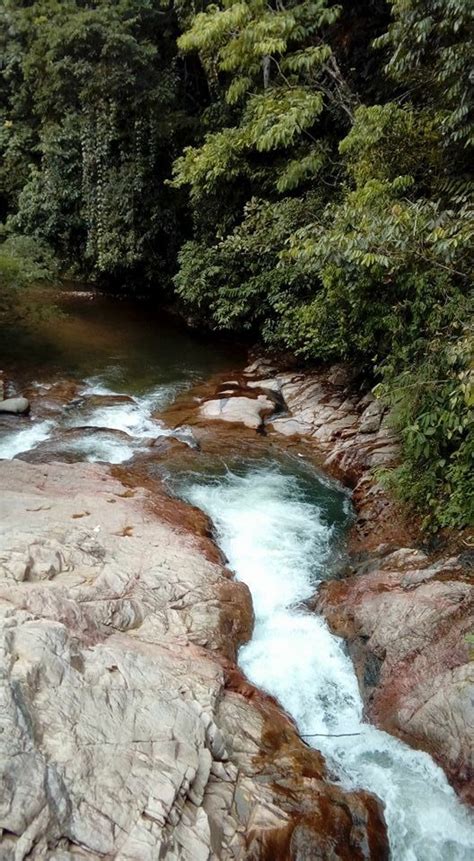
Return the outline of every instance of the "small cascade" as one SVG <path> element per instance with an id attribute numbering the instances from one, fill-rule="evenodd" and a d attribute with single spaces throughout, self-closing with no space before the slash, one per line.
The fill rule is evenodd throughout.
<path id="1" fill-rule="evenodd" d="M 393 861 L 466 861 L 474 856 L 474 831 L 471 816 L 458 800 L 444 774 L 428 754 L 418 751 L 363 721 L 363 709 L 355 672 L 342 640 L 332 634 L 322 617 L 307 611 L 301 602 L 313 595 L 319 582 L 329 575 L 332 555 L 338 536 L 323 499 L 334 509 L 334 495 L 338 495 L 341 518 L 348 498 L 314 476 L 315 501 L 308 500 L 307 485 L 275 463 L 271 466 L 251 465 L 242 472 L 229 471 L 217 479 L 193 475 L 181 485 L 180 495 L 206 512 L 214 522 L 218 542 L 237 578 L 245 582 L 252 593 L 256 622 L 252 640 L 240 650 L 240 663 L 251 682 L 275 697 L 295 720 L 306 741 L 323 752 L 331 772 L 347 788 L 362 787 L 378 795 L 384 805 Z"/>

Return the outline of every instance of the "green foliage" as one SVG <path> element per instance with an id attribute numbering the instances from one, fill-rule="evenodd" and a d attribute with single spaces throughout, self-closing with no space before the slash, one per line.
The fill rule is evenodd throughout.
<path id="1" fill-rule="evenodd" d="M 271 346 L 291 350 L 307 362 L 344 360 L 358 364 L 391 406 L 404 454 L 398 468 L 385 478 L 404 501 L 425 516 L 426 527 L 463 526 L 473 518 L 468 476 L 472 466 L 471 403 L 470 279 L 474 226 L 468 145 L 472 138 L 471 51 L 473 4 L 460 0 L 364 0 L 356 5 L 348 0 L 229 0 L 195 7 L 186 0 L 169 5 L 160 0 L 4 0 L 1 12 L 0 46 L 4 59 L 0 90 L 5 112 L 0 123 L 0 199 L 10 230 L 52 245 L 62 261 L 110 281 L 155 284 L 178 261 L 175 283 L 179 301 L 203 324 L 233 332 L 245 332 Z M 21 253 L 6 245 L 2 257 L 3 295 L 21 295 L 25 284 L 40 277 L 40 258 L 23 244 Z"/>
<path id="2" fill-rule="evenodd" d="M 461 328 L 452 325 L 448 333 L 444 332 L 443 339 L 433 340 L 427 357 L 420 357 L 415 372 L 407 370 L 391 381 L 386 395 L 393 407 L 393 421 L 401 436 L 405 456 L 400 466 L 386 478 L 388 482 L 411 507 L 422 511 L 425 515 L 424 526 L 430 529 L 447 526 L 461 527 L 474 520 L 474 489 L 472 483 L 472 475 L 474 464 L 474 441 L 473 437 L 474 375 L 472 369 L 472 341 Z"/>
<path id="3" fill-rule="evenodd" d="M 401 176 L 408 176 L 418 179 L 424 183 L 432 182 L 443 167 L 443 155 L 440 149 L 441 139 L 439 126 L 430 115 L 414 111 L 412 107 L 403 108 L 392 102 L 387 104 L 359 108 L 355 113 L 353 125 L 349 133 L 339 144 L 339 151 L 345 158 L 347 171 L 358 186 L 373 179 L 392 180 Z"/>
<path id="4" fill-rule="evenodd" d="M 474 32 L 474 8 L 470 0 L 389 0 L 392 10 L 393 20 L 387 33 L 376 39 L 376 45 L 387 48 L 391 51 L 386 68 L 389 75 L 403 84 L 409 82 L 416 100 L 429 104 L 441 114 L 444 130 L 451 141 L 472 144 L 474 140 L 472 80 L 472 40 Z"/>
<path id="5" fill-rule="evenodd" d="M 29 311 L 31 296 L 30 288 L 43 287 L 54 282 L 58 275 L 57 264 L 52 250 L 44 243 L 27 236 L 15 235 L 10 235 L 0 243 L 0 322 L 9 322 L 13 319 L 26 315 Z"/>
<path id="6" fill-rule="evenodd" d="M 58 275 L 57 263 L 53 251 L 44 242 L 40 242 L 28 236 L 10 235 L 1 242 L 0 247 L 1 270 L 0 275 L 3 284 L 7 283 L 10 287 L 18 289 L 27 285 L 40 282 L 53 281 Z"/>
<path id="7" fill-rule="evenodd" d="M 178 294 L 188 304 L 199 319 L 215 327 L 235 331 L 250 331 L 256 334 L 262 332 L 268 343 L 273 340 L 273 329 L 283 307 L 292 306 L 298 295 L 303 296 L 310 288 L 310 283 L 298 266 L 282 267 L 280 259 L 290 227 L 295 230 L 307 220 L 309 211 L 313 211 L 318 202 L 305 198 L 286 198 L 276 204 L 253 198 L 245 208 L 245 217 L 242 223 L 214 246 L 210 247 L 203 243 L 191 242 L 185 244 L 180 254 L 180 267 L 176 280 Z"/>
<path id="8" fill-rule="evenodd" d="M 463 147 L 469 135 L 464 89 L 469 69 L 464 44 L 469 13 L 455 2 L 405 0 L 393 3 L 394 18 L 388 32 L 377 44 L 395 48 L 388 58 L 388 72 L 414 92 L 413 98 L 356 107 L 358 99 L 343 82 L 324 15 L 330 12 L 333 26 L 340 11 L 322 2 L 309 18 L 305 2 L 273 9 L 262 3 L 226 3 L 197 16 L 180 43 L 183 50 L 200 50 L 213 87 L 220 87 L 235 110 L 231 123 L 208 134 L 201 146 L 190 148 L 176 164 L 176 185 L 188 183 L 196 209 L 196 235 L 207 198 L 218 183 L 222 189 L 241 178 L 249 196 L 223 229 L 183 246 L 176 282 L 179 296 L 193 312 L 217 328 L 252 331 L 272 346 L 289 349 L 306 360 L 355 361 L 378 386 L 378 392 L 391 404 L 393 420 L 402 437 L 402 464 L 385 478 L 408 505 L 424 513 L 426 528 L 466 525 L 474 515 L 468 477 L 472 464 L 469 319 L 471 310 L 469 290 L 474 222 Z M 428 54 L 428 37 L 438 41 L 440 56 Z M 336 69 L 331 93 L 327 85 L 331 68 Z M 452 45 L 460 49 L 454 60 Z"/>
<path id="9" fill-rule="evenodd" d="M 12 229 L 48 240 L 70 261 L 80 258 L 82 270 L 87 264 L 94 273 L 115 276 L 146 267 L 151 255 L 156 260 L 168 258 L 168 248 L 176 247 L 176 211 L 163 181 L 168 172 L 174 148 L 174 135 L 183 122 L 179 105 L 172 12 L 151 0 L 98 0 L 85 4 L 77 0 L 39 0 L 25 5 L 6 0 L 1 17 L 10 35 L 7 44 L 4 78 L 7 89 L 7 109 L 1 141 L 4 156 L 3 185 L 11 205 L 17 210 L 11 218 Z"/>
<path id="10" fill-rule="evenodd" d="M 188 148 L 175 165 L 175 187 L 190 185 L 193 200 L 197 202 L 213 191 L 216 183 L 249 176 L 259 188 L 267 187 L 282 192 L 303 184 L 320 169 L 327 143 L 320 138 L 325 109 L 331 104 L 335 111 L 333 122 L 344 123 L 345 112 L 351 114 L 352 99 L 346 88 L 330 46 L 323 39 L 323 29 L 337 21 L 340 8 L 323 0 L 308 0 L 273 7 L 262 0 L 228 0 L 220 7 L 212 5 L 195 17 L 189 30 L 180 37 L 178 44 L 183 52 L 198 52 L 212 82 L 221 84 L 226 102 L 235 107 L 232 125 L 208 133 L 202 145 Z M 265 164 L 255 158 L 262 153 L 269 154 Z"/>

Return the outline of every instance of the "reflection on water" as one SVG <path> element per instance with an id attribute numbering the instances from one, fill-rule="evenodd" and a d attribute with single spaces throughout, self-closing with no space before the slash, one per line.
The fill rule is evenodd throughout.
<path id="1" fill-rule="evenodd" d="M 0 364 L 15 381 L 18 392 L 33 390 L 33 404 L 31 416 L 22 419 L 7 417 L 0 419 L 0 458 L 11 458 L 42 447 L 49 459 L 72 459 L 120 463 L 128 460 L 148 442 L 171 433 L 155 415 L 175 399 L 178 393 L 194 383 L 242 362 L 242 353 L 233 346 L 227 346 L 222 342 L 210 342 L 189 331 L 168 315 L 126 302 L 99 296 L 65 294 L 63 298 L 64 316 L 36 321 L 34 325 L 3 330 L 0 342 Z M 48 399 L 54 401 L 54 383 L 64 383 L 69 386 L 52 405 L 50 413 L 44 414 Z M 71 429 L 98 428 L 95 437 L 71 438 Z"/>
<path id="2" fill-rule="evenodd" d="M 205 378 L 238 362 L 241 356 L 239 350 L 219 342 L 211 344 L 190 331 L 169 315 L 138 305 L 101 296 L 90 298 L 66 294 L 61 304 L 66 314 L 59 319 L 53 317 L 30 326 L 3 329 L 0 338 L 0 368 L 6 368 L 24 385 L 36 380 L 44 382 L 60 376 L 80 380 L 97 376 L 106 389 L 140 395 L 159 386 L 167 387 L 172 396 L 177 387 L 184 386 L 195 380 Z"/>

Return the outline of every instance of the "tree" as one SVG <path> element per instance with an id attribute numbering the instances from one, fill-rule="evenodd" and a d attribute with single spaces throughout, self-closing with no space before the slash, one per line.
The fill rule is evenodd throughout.
<path id="1" fill-rule="evenodd" d="M 410 98 L 429 105 L 440 115 L 445 133 L 451 142 L 461 142 L 465 145 L 472 145 L 474 141 L 472 78 L 472 42 L 474 34 L 474 9 L 472 3 L 461 0 L 390 0 L 393 19 L 386 33 L 376 40 L 376 45 L 390 50 L 386 69 L 389 75 L 403 86 L 409 86 Z"/>
<path id="2" fill-rule="evenodd" d="M 69 260 L 80 257 L 82 270 L 87 264 L 93 273 L 119 278 L 136 270 L 159 269 L 159 263 L 176 249 L 178 232 L 176 214 L 170 193 L 164 184 L 176 146 L 175 135 L 183 124 L 176 64 L 175 23 L 172 10 L 153 0 L 119 0 L 115 3 L 98 0 L 86 4 L 77 0 L 41 0 L 23 5 L 7 0 L 2 16 L 9 36 L 4 80 L 8 86 L 7 114 L 3 127 L 4 172 L 10 204 L 16 202 L 16 211 L 9 222 L 14 229 L 48 240 Z"/>
<path id="3" fill-rule="evenodd" d="M 227 0 L 222 7 L 212 6 L 195 17 L 190 28 L 177 42 L 182 51 L 199 53 L 211 85 L 231 108 L 224 126 L 208 133 L 200 147 L 189 147 L 175 165 L 175 186 L 189 184 L 194 201 L 213 191 L 218 184 L 246 176 L 266 188 L 280 193 L 294 189 L 317 175 L 325 163 L 328 149 L 324 125 L 330 120 L 346 126 L 352 116 L 355 101 L 341 74 L 333 52 L 324 39 L 324 31 L 336 21 L 340 9 L 323 0 L 289 3 L 286 7 L 278 2 L 273 6 L 261 0 Z"/>
<path id="4" fill-rule="evenodd" d="M 257 2 L 227 2 L 197 16 L 180 42 L 182 50 L 199 50 L 214 93 L 233 107 L 219 127 L 208 132 L 202 144 L 188 149 L 176 164 L 176 185 L 189 184 L 196 213 L 196 239 L 182 248 L 176 282 L 179 295 L 192 311 L 218 328 L 251 330 L 270 345 L 291 350 L 307 360 L 356 362 L 393 408 L 393 418 L 402 436 L 403 462 L 389 478 L 401 498 L 426 514 L 426 526 L 464 525 L 472 516 L 472 497 L 466 487 L 473 454 L 468 425 L 472 419 L 469 312 L 469 283 L 474 225 L 467 173 L 466 145 L 470 134 L 467 89 L 469 66 L 466 42 L 470 13 L 455 0 L 401 0 L 392 4 L 394 16 L 386 34 L 377 39 L 377 51 L 385 46 L 388 77 L 371 84 L 369 92 L 387 96 L 382 104 L 361 104 L 364 93 L 352 94 L 343 77 L 336 53 L 343 40 L 347 10 L 324 3 L 268 6 Z M 225 218 L 211 218 L 215 231 L 199 228 L 217 186 L 232 208 Z M 350 69 L 350 79 L 365 84 L 362 70 Z M 428 39 L 435 40 L 440 52 L 429 53 Z M 225 190 L 239 184 L 240 195 L 228 195 Z M 341 68 L 351 67 L 346 54 Z"/>

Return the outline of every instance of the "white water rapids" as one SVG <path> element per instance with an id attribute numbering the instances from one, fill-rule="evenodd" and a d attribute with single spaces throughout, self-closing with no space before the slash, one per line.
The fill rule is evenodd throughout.
<path id="1" fill-rule="evenodd" d="M 0 437 L 0 458 L 10 459 L 35 449 L 43 443 L 50 441 L 57 444 L 56 459 L 60 459 L 60 452 L 74 452 L 79 460 L 119 464 L 130 460 L 136 453 L 149 445 L 153 439 L 173 435 L 173 431 L 153 415 L 157 410 L 162 409 L 174 399 L 184 385 L 162 385 L 122 402 L 101 404 L 100 399 L 128 397 L 103 383 L 101 376 L 86 379 L 77 403 L 50 420 L 31 421 L 27 419 L 24 427 L 7 432 Z M 184 427 L 174 434 L 185 441 L 193 442 Z M 71 440 L 61 432 L 75 430 L 79 431 L 77 437 Z"/>
<path id="2" fill-rule="evenodd" d="M 378 795 L 383 802 L 393 861 L 465 861 L 474 857 L 474 830 L 470 815 L 459 802 L 441 770 L 426 753 L 415 750 L 362 721 L 362 704 L 354 669 L 341 640 L 332 634 L 322 618 L 297 606 L 312 595 L 329 562 L 333 533 L 320 506 L 302 497 L 297 479 L 276 466 L 252 466 L 243 475 L 230 472 L 216 480 L 197 475 L 180 489 L 183 497 L 206 512 L 214 522 L 218 541 L 238 579 L 250 586 L 256 619 L 252 641 L 240 650 L 240 663 L 250 681 L 276 697 L 296 722 L 302 734 L 360 733 L 342 738 L 319 736 L 310 742 L 323 753 L 332 772 L 346 787 L 362 787 Z"/>
<path id="3" fill-rule="evenodd" d="M 300 605 L 314 594 L 318 581 L 325 578 L 337 538 L 337 519 L 342 520 L 343 496 L 312 473 L 310 483 L 315 493 L 302 486 L 298 472 L 268 461 L 218 475 L 207 473 L 173 477 L 181 496 L 206 512 L 213 519 L 219 543 L 238 579 L 246 582 L 252 593 L 256 622 L 252 640 L 240 651 L 240 664 L 251 681 L 277 698 L 288 713 L 293 716 L 302 735 L 319 734 L 308 741 L 323 752 L 334 778 L 347 787 L 362 787 L 376 794 L 384 804 L 393 861 L 465 861 L 474 857 L 474 827 L 469 813 L 458 801 L 445 776 L 429 756 L 362 722 L 362 704 L 355 673 L 342 640 L 331 634 L 323 619 Z M 0 438 L 0 458 L 10 458 L 51 441 L 60 450 L 77 451 L 77 459 L 113 463 L 128 461 L 154 438 L 172 433 L 155 415 L 182 387 L 160 386 L 122 402 L 99 403 L 101 395 L 106 398 L 117 394 L 97 377 L 87 381 L 81 393 L 82 400 L 51 420 L 24 422 L 19 430 L 9 431 Z M 355 734 L 336 738 L 341 733 Z"/>
<path id="4" fill-rule="evenodd" d="M 38 445 L 49 438 L 54 424 L 52 421 L 46 420 L 29 424 L 20 430 L 11 430 L 0 438 L 0 459 L 13 459 L 19 454 L 32 450 Z"/>

